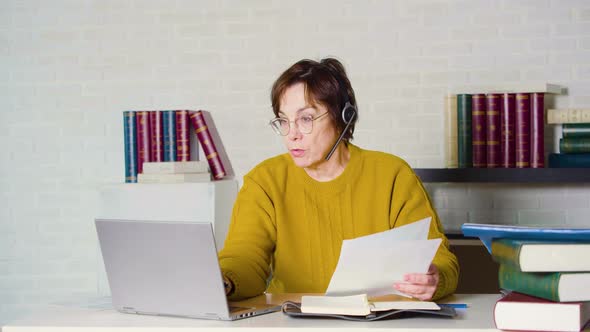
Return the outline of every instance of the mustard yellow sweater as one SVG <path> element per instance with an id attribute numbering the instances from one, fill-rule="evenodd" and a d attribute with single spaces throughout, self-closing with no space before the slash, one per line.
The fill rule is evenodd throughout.
<path id="1" fill-rule="evenodd" d="M 303 169 L 295 165 L 288 154 L 280 155 L 262 162 L 247 174 L 234 206 L 229 232 L 219 258 L 222 273 L 234 283 L 234 291 L 230 298 L 234 300 L 255 296 L 267 291 L 271 293 L 325 293 L 338 260 L 342 241 L 391 229 L 429 216 L 433 217 L 428 238 L 444 238 L 433 261 L 439 270 L 440 280 L 434 299 L 453 293 L 458 281 L 458 266 L 456 258 L 448 249 L 448 241 L 444 235 L 437 215 L 420 181 L 408 164 L 398 157 L 384 153 L 361 149 L 349 143 L 350 161 L 341 175 L 330 182 L 318 182 L 309 177 Z"/>

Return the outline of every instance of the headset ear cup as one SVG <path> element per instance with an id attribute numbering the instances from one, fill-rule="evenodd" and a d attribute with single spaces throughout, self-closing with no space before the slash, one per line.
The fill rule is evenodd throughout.
<path id="1" fill-rule="evenodd" d="M 356 115 L 356 107 L 351 104 L 349 103 L 351 102 L 347 102 L 344 107 L 342 111 L 342 120 L 343 120 L 345 124 L 349 124 L 353 120 Z"/>

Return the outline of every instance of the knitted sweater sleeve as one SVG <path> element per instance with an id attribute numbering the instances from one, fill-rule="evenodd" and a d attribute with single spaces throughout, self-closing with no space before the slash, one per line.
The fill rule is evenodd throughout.
<path id="1" fill-rule="evenodd" d="M 270 271 L 270 263 L 276 240 L 275 214 L 272 200 L 260 185 L 250 176 L 245 176 L 243 185 L 237 197 L 233 210 L 228 234 L 223 247 L 219 254 L 219 260 L 221 269 L 224 276 L 232 281 L 234 288 L 228 299 L 237 300 L 260 295 L 265 291 Z"/>
<path id="2" fill-rule="evenodd" d="M 432 263 L 436 266 L 439 272 L 439 282 L 433 298 L 435 300 L 451 294 L 455 291 L 458 282 L 459 268 L 457 258 L 449 249 L 449 242 L 445 235 L 438 216 L 430 201 L 429 197 L 421 182 L 409 166 L 404 165 L 395 178 L 393 189 L 390 216 L 390 227 L 397 227 L 422 219 L 429 216 L 432 217 L 429 233 L 429 238 L 442 238 L 442 241 L 434 258 Z"/>

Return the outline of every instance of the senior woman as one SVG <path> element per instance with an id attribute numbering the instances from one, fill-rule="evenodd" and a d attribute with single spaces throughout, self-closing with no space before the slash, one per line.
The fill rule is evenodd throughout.
<path id="1" fill-rule="evenodd" d="M 397 156 L 381 152 L 365 150 L 351 143 L 358 114 L 354 92 L 343 66 L 337 59 L 329 58 L 320 61 L 301 60 L 283 72 L 273 85 L 271 93 L 272 106 L 275 117 L 270 123 L 273 128 L 283 139 L 287 152 L 262 162 L 244 176 L 244 182 L 234 205 L 229 231 L 219 258 L 228 297 L 233 300 L 256 296 L 266 291 L 270 293 L 322 293 L 326 291 L 339 257 L 342 241 L 395 228 L 426 217 L 432 217 L 428 238 L 443 238 L 427 274 L 414 273 L 406 275 L 403 283 L 393 283 L 391 287 L 421 300 L 437 299 L 454 292 L 458 279 L 458 266 L 456 258 L 450 251 L 438 217 L 421 182 L 407 163 Z"/>

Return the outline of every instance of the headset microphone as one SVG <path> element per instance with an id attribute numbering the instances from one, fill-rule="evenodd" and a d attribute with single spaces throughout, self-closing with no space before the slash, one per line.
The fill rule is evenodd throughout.
<path id="1" fill-rule="evenodd" d="M 338 138 L 328 154 L 326 155 L 325 160 L 329 160 L 332 155 L 335 151 L 338 145 L 348 131 L 350 126 L 353 122 L 353 120 L 356 116 L 356 109 L 351 103 L 347 101 L 342 111 L 342 118 L 346 125 Z"/>

